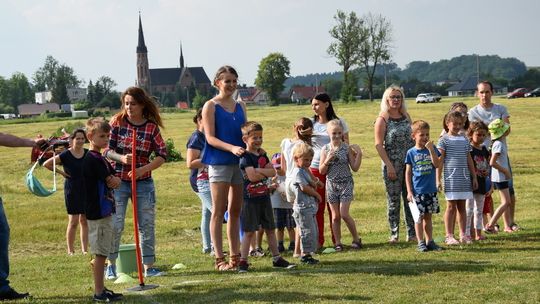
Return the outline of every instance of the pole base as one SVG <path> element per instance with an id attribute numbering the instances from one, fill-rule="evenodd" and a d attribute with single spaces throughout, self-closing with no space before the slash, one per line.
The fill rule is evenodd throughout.
<path id="1" fill-rule="evenodd" d="M 158 288 L 159 286 L 160 285 L 152 284 L 141 284 L 138 286 L 132 287 L 127 289 L 127 291 L 131 292 L 135 292 L 148 290 Z"/>

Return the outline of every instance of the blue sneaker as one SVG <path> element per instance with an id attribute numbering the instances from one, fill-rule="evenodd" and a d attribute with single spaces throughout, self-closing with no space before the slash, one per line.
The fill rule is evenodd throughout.
<path id="1" fill-rule="evenodd" d="M 113 280 L 117 279 L 116 265 L 112 265 L 112 264 L 107 266 L 105 274 L 105 278 L 108 280 Z"/>
<path id="2" fill-rule="evenodd" d="M 163 272 L 156 268 L 152 267 L 147 269 L 146 269 L 145 273 L 145 277 L 154 277 L 161 276 L 165 275 L 165 272 Z"/>

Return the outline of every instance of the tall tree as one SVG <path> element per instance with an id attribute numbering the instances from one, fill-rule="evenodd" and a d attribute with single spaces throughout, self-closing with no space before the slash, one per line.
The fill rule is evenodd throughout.
<path id="1" fill-rule="evenodd" d="M 368 13 L 362 17 L 362 32 L 361 36 L 365 39 L 361 39 L 360 48 L 358 49 L 359 61 L 360 65 L 366 73 L 366 83 L 369 93 L 370 100 L 373 100 L 373 83 L 375 74 L 378 64 L 387 61 L 392 57 L 390 51 L 392 40 L 392 27 L 390 22 L 386 18 L 381 15 L 375 15 Z"/>
<path id="2" fill-rule="evenodd" d="M 2 98 L 5 99 L 5 103 L 15 109 L 16 109 L 18 105 L 33 102 L 34 98 L 33 90 L 29 81 L 27 77 L 22 73 L 16 71 L 5 83 L 5 96 Z"/>
<path id="3" fill-rule="evenodd" d="M 350 75 L 350 70 L 354 65 L 358 64 L 360 54 L 358 51 L 362 42 L 364 41 L 362 26 L 363 21 L 357 17 L 356 12 L 351 12 L 347 15 L 345 12 L 338 10 L 334 18 L 337 24 L 329 31 L 331 37 L 335 39 L 330 45 L 327 51 L 330 55 L 336 58 L 337 62 L 343 69 L 343 85 L 341 93 L 341 98 L 346 101 L 357 94 L 357 85 L 355 81 L 355 77 Z"/>
<path id="4" fill-rule="evenodd" d="M 283 54 L 275 52 L 270 54 L 266 57 L 262 59 L 259 65 L 257 75 L 255 82 L 256 86 L 268 93 L 270 100 L 270 105 L 274 106 L 279 105 L 278 95 L 285 88 L 284 83 L 286 79 L 290 76 L 290 62 Z"/>
<path id="5" fill-rule="evenodd" d="M 70 103 L 67 97 L 67 87 L 77 87 L 81 82 L 75 74 L 73 69 L 65 64 L 61 64 L 53 57 L 49 55 L 46 58 L 44 65 L 35 72 L 33 78 L 35 90 L 40 91 L 50 90 L 52 93 L 54 102 Z M 56 86 L 64 86 L 62 88 Z M 56 92 L 57 96 L 54 96 Z"/>

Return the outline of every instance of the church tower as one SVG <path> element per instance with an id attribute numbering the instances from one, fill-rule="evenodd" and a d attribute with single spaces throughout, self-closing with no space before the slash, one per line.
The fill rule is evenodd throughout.
<path id="1" fill-rule="evenodd" d="M 182 44 L 180 44 L 180 59 L 179 61 L 180 65 L 180 69 L 183 69 L 185 67 L 184 64 L 184 59 L 182 49 Z"/>
<path id="2" fill-rule="evenodd" d="M 147 48 L 145 44 L 141 18 L 140 11 L 139 14 L 139 20 L 138 39 L 138 43 L 136 51 L 137 53 L 137 86 L 144 89 L 148 94 L 152 94 L 151 89 L 151 82 L 149 70 L 149 65 L 147 52 Z"/>

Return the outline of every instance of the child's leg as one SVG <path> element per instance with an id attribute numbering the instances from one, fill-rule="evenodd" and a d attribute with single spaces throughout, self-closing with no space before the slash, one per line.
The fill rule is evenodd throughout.
<path id="1" fill-rule="evenodd" d="M 295 242 L 294 255 L 299 256 L 301 255 L 301 240 L 300 233 L 301 233 L 299 224 L 297 222 L 295 230 L 295 239 L 294 237 Z"/>
<path id="2" fill-rule="evenodd" d="M 472 199 L 467 199 L 466 202 L 466 212 L 465 231 L 465 235 L 469 237 L 471 236 L 471 230 L 472 225 L 471 225 L 474 213 L 475 207 L 475 200 L 474 198 Z"/>
<path id="3" fill-rule="evenodd" d="M 256 233 L 256 242 L 257 248 L 262 248 L 262 241 L 264 233 L 264 231 L 261 227 Z"/>
<path id="4" fill-rule="evenodd" d="M 74 252 L 74 244 L 77 226 L 78 224 L 78 219 L 79 219 L 78 215 L 69 214 L 68 217 L 68 223 L 66 232 L 66 236 L 67 248 L 68 254 L 73 254 Z"/>
<path id="5" fill-rule="evenodd" d="M 456 203 L 459 224 L 460 234 L 460 238 L 465 238 L 463 237 L 467 236 L 465 229 L 466 229 L 466 222 L 467 218 L 465 204 L 465 200 L 457 200 Z"/>
<path id="6" fill-rule="evenodd" d="M 419 223 L 415 223 L 415 230 L 417 241 L 420 242 L 424 240 L 424 229 L 423 229 L 424 215 L 421 215 L 419 221 Z"/>
<path id="7" fill-rule="evenodd" d="M 87 221 L 86 216 L 85 214 L 80 214 L 79 217 L 80 233 L 81 249 L 84 255 L 88 252 L 88 225 Z"/>
<path id="8" fill-rule="evenodd" d="M 103 270 L 105 266 L 106 256 L 96 255 L 94 259 L 93 266 L 94 289 L 94 291 L 95 295 L 100 295 L 103 293 L 104 287 L 104 272 Z"/>
<path id="9" fill-rule="evenodd" d="M 284 228 L 277 228 L 277 231 L 276 236 L 277 240 L 279 243 L 283 243 L 284 241 Z"/>
<path id="10" fill-rule="evenodd" d="M 340 203 L 330 202 L 329 204 L 332 216 L 332 231 L 334 232 L 334 236 L 335 242 L 336 245 L 341 244 L 341 220 L 340 207 Z"/>
<path id="11" fill-rule="evenodd" d="M 355 221 L 350 214 L 349 210 L 350 208 L 350 202 L 345 202 L 347 203 L 341 203 L 340 206 L 340 211 L 341 217 L 344 221 L 346 223 L 347 227 L 351 234 L 354 243 L 355 242 L 359 242 L 359 238 L 357 230 Z"/>
<path id="12" fill-rule="evenodd" d="M 510 196 L 509 189 L 507 188 L 505 189 L 500 189 L 499 191 L 501 199 L 501 203 L 498 208 L 494 212 L 492 217 L 487 226 L 492 227 L 493 226 L 508 207 L 510 204 Z"/>
<path id="13" fill-rule="evenodd" d="M 434 239 L 432 235 L 433 233 L 432 218 L 432 214 L 430 213 L 425 213 L 422 220 L 423 224 L 424 231 L 426 243 L 427 244 Z M 420 237 L 418 240 L 420 241 Z"/>
<path id="14" fill-rule="evenodd" d="M 447 200 L 447 208 L 444 215 L 444 219 L 446 236 L 449 237 L 454 235 L 454 228 L 455 222 L 454 224 L 456 213 L 457 208 L 456 203 L 456 201 L 451 200 Z"/>
<path id="15" fill-rule="evenodd" d="M 483 212 L 485 196 L 484 194 L 474 194 L 474 198 L 475 204 L 473 212 L 474 214 L 474 223 L 475 237 L 477 240 L 482 239 L 482 235 L 481 237 L 483 226 Z"/>
<path id="16" fill-rule="evenodd" d="M 274 229 L 267 229 L 263 231 L 267 232 L 266 233 L 268 245 L 273 257 L 278 256 L 280 255 L 277 244 L 277 241 L 275 231 Z"/>
<path id="17" fill-rule="evenodd" d="M 243 238 L 241 242 L 241 259 L 246 260 L 248 259 L 250 249 L 250 245 L 251 243 L 254 238 L 255 233 L 254 231 L 248 232 L 244 231 Z"/>

